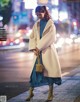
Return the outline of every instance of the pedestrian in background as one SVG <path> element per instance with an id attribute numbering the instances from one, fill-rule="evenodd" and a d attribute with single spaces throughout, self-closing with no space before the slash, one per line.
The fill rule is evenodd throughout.
<path id="1" fill-rule="evenodd" d="M 30 88 L 29 93 L 30 91 L 28 98 L 27 97 L 26 101 L 30 101 L 30 100 L 34 95 L 33 91 L 35 87 L 37 87 L 43 85 L 49 85 L 49 88 L 48 97 L 46 101 L 49 102 L 47 101 L 52 101 L 53 97 L 53 88 L 54 84 L 60 85 L 61 83 L 61 70 L 59 61 L 56 49 L 54 45 L 55 39 L 56 41 L 56 29 L 53 21 L 50 16 L 46 7 L 47 6 L 37 6 L 35 10 L 36 16 L 37 14 L 38 19 L 35 23 L 33 27 L 32 32 L 30 36 L 29 43 L 29 50 L 32 51 L 33 51 L 34 55 L 34 59 L 32 67 L 32 70 L 30 78 Z M 44 69 L 42 73 L 40 73 L 36 72 L 36 64 L 38 61 L 37 62 L 37 57 L 40 53 L 40 60 L 43 65 L 44 65 Z"/>

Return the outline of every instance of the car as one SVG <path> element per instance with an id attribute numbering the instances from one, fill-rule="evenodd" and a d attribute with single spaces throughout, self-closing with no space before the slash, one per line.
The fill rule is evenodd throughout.
<path id="1" fill-rule="evenodd" d="M 6 30 L 2 27 L 0 27 L 0 41 L 6 41 L 7 39 L 7 34 Z"/>
<path id="2" fill-rule="evenodd" d="M 24 47 L 25 44 L 24 43 L 22 37 L 17 38 L 17 37 L 14 36 L 14 34 L 11 34 L 7 33 L 5 29 L 4 28 L 0 28 L 0 49 L 5 49 L 6 47 L 9 48 L 7 47 L 11 48 L 10 47 L 12 48 L 14 45 L 17 49 L 17 47 Z"/>

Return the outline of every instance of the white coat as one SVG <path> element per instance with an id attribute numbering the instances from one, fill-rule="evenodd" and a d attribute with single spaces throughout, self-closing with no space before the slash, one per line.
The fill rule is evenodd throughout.
<path id="1" fill-rule="evenodd" d="M 56 39 L 56 29 L 54 24 L 52 20 L 51 19 L 49 20 L 48 21 L 42 35 L 42 37 L 40 40 L 40 28 L 39 30 L 40 26 L 39 27 L 40 20 L 39 20 L 34 24 L 31 35 L 30 34 L 29 45 L 29 50 L 35 49 L 37 47 L 41 52 L 42 50 L 42 58 L 43 64 L 45 68 L 44 75 L 48 77 L 54 77 L 52 78 L 61 77 L 61 70 L 59 61 L 55 46 L 54 47 L 54 43 Z M 33 68 L 37 57 L 38 56 L 34 55 L 34 59 L 32 67 Z"/>

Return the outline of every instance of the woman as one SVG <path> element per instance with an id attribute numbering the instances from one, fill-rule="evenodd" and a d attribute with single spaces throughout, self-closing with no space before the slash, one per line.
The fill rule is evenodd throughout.
<path id="1" fill-rule="evenodd" d="M 34 25 L 32 31 L 31 36 L 30 34 L 29 46 L 29 50 L 33 51 L 34 53 L 34 61 L 32 67 L 33 70 L 32 71 L 30 79 L 30 91 L 29 89 L 30 93 L 29 96 L 26 100 L 26 101 L 30 101 L 30 99 L 34 96 L 33 91 L 34 87 L 36 87 L 42 85 L 49 85 L 49 91 L 47 101 L 51 101 L 53 98 L 53 85 L 54 83 L 58 85 L 62 84 L 61 83 L 61 71 L 59 62 L 55 47 L 54 48 L 54 44 L 56 36 L 56 31 L 55 26 L 51 18 L 50 17 L 50 16 L 47 9 L 46 10 L 46 6 L 37 6 L 35 12 L 36 14 L 39 19 Z M 42 73 L 38 73 L 36 72 L 36 68 L 37 58 L 38 54 L 40 54 L 40 58 L 41 62 L 44 66 L 44 71 Z"/>

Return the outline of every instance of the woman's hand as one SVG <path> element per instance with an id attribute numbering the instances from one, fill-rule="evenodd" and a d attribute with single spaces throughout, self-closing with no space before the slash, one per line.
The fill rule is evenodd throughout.
<path id="1" fill-rule="evenodd" d="M 36 50 L 33 51 L 36 56 L 38 56 L 38 54 Z"/>
<path id="2" fill-rule="evenodd" d="M 40 53 L 40 52 L 38 48 L 36 46 L 36 50 L 39 55 Z"/>
<path id="3" fill-rule="evenodd" d="M 38 48 L 37 48 L 33 50 L 34 53 L 37 57 L 40 53 L 40 52 Z"/>

